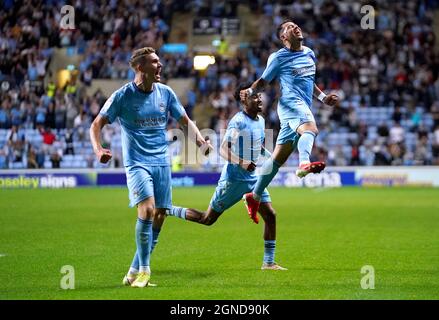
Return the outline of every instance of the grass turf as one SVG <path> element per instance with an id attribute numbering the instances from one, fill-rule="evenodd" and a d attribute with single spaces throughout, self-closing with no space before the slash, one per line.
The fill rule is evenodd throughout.
<path id="1" fill-rule="evenodd" d="M 127 207 L 126 188 L 35 190 L 0 190 L 0 299 L 439 299 L 439 190 L 424 188 L 380 188 L 300 189 L 270 188 L 278 223 L 276 260 L 282 265 L 289 268 L 287 272 L 259 270 L 263 253 L 262 226 L 253 224 L 248 218 L 243 204 L 239 203 L 224 214 L 214 226 L 206 227 L 172 217 L 167 219 L 152 258 L 153 282 L 159 286 L 140 289 L 122 287 L 121 281 L 130 264 L 134 250 L 134 228 L 136 211 Z M 214 187 L 205 188 L 174 189 L 173 200 L 176 205 L 206 209 Z M 62 265 L 72 265 L 75 271 L 75 290 L 60 290 L 61 270 Z M 362 290 L 360 284 L 363 275 L 360 271 L 365 264 L 375 268 L 375 290 Z"/>

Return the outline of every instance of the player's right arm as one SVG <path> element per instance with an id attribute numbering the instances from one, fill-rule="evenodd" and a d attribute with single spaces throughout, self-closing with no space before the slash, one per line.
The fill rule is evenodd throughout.
<path id="1" fill-rule="evenodd" d="M 95 119 L 91 125 L 90 130 L 90 140 L 92 144 L 93 150 L 96 156 L 101 163 L 107 163 L 111 159 L 112 155 L 111 151 L 102 147 L 101 142 L 101 133 L 102 129 L 108 122 L 107 118 L 99 114 Z"/>
<path id="2" fill-rule="evenodd" d="M 249 89 L 243 90 L 240 92 L 240 96 L 241 100 L 246 101 L 247 97 L 253 94 L 261 91 L 265 88 L 267 84 L 274 80 L 278 76 L 279 70 L 279 63 L 276 52 L 270 55 L 267 62 L 267 65 L 261 77 L 253 83 Z"/>
<path id="3" fill-rule="evenodd" d="M 242 168 L 250 172 L 254 171 L 256 167 L 256 164 L 250 161 L 245 160 L 241 158 L 232 151 L 232 147 L 238 138 L 239 134 L 238 130 L 234 128 L 229 129 L 227 134 L 220 147 L 220 156 L 230 163 L 239 165 Z"/>
<path id="4" fill-rule="evenodd" d="M 91 125 L 90 130 L 90 139 L 92 144 L 93 150 L 98 159 L 102 163 L 107 163 L 111 159 L 112 155 L 110 150 L 102 147 L 101 140 L 101 133 L 102 129 L 106 124 L 111 123 L 118 117 L 120 109 L 120 100 L 118 96 L 116 91 L 108 98 L 101 110 L 99 114 L 95 119 Z"/>

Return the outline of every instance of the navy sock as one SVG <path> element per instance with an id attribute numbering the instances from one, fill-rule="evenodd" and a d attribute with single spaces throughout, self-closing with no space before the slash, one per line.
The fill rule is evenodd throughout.
<path id="1" fill-rule="evenodd" d="M 169 215 L 173 216 L 186 220 L 186 214 L 187 208 L 178 207 L 174 206 L 173 205 L 170 211 L 169 209 Z"/>
<path id="2" fill-rule="evenodd" d="M 264 243 L 264 255 L 263 262 L 269 264 L 274 263 L 275 253 L 276 240 L 265 240 Z"/>

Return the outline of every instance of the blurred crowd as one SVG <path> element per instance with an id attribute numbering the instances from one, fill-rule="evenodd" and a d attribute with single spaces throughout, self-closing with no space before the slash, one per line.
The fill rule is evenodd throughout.
<path id="1" fill-rule="evenodd" d="M 119 79 L 132 79 L 133 75 L 127 64 L 132 49 L 144 46 L 152 46 L 158 50 L 163 63 L 163 79 L 194 77 L 195 84 L 182 99 L 190 116 L 194 107 L 214 109 L 209 126 L 218 132 L 226 127 L 229 119 L 240 109 L 233 96 L 237 83 L 255 81 L 263 72 L 269 54 L 281 47 L 276 35 L 276 28 L 284 19 L 291 18 L 302 28 L 306 38 L 304 43 L 315 51 L 318 60 L 316 83 L 325 92 L 336 92 L 343 100 L 337 108 L 324 107 L 315 99 L 314 112 L 320 132 L 313 154 L 313 158 L 324 158 L 332 165 L 439 165 L 439 53 L 435 48 L 436 38 L 433 28 L 433 11 L 439 9 L 438 2 L 433 0 L 386 1 L 382 0 L 368 1 L 375 9 L 375 29 L 361 29 L 361 2 L 355 1 L 303 1 L 210 1 L 112 0 L 103 2 L 93 1 L 74 1 L 76 30 L 59 30 L 61 1 L 21 1 L 3 0 L 0 17 L 0 168 L 12 167 L 10 163 L 24 163 L 29 167 L 42 167 L 49 158 L 53 167 L 59 167 L 63 155 L 83 153 L 88 166 L 96 165 L 84 146 L 88 140 L 87 130 L 106 98 L 100 91 L 87 96 L 85 88 L 98 78 Z M 181 54 L 160 53 L 160 48 L 167 42 L 172 26 L 172 13 L 178 11 L 191 11 L 197 16 L 228 17 L 237 16 L 238 3 L 247 5 L 260 20 L 259 40 L 251 43 L 241 43 L 235 57 L 217 56 L 216 62 L 203 73 L 195 72 L 192 65 L 193 53 Z M 79 74 L 78 81 L 61 88 L 47 81 L 50 63 L 56 47 L 74 48 L 83 58 L 77 67 Z M 277 132 L 279 128 L 276 107 L 279 92 L 278 85 L 272 85 L 263 94 L 264 110 L 267 126 Z M 379 118 L 379 122 L 371 122 L 363 111 L 373 112 L 384 107 L 389 110 L 387 118 Z M 119 129 L 113 125 L 104 132 L 104 142 L 110 146 Z M 30 138 L 24 133 L 33 131 Z M 347 134 L 349 139 L 341 141 Z"/>
<path id="2" fill-rule="evenodd" d="M 362 29 L 361 1 L 250 1 L 251 11 L 261 17 L 259 41 L 241 47 L 235 59 L 221 59 L 202 76 L 196 77 L 199 96 L 208 98 L 208 103 L 217 110 L 211 121 L 211 127 L 219 130 L 227 125 L 227 119 L 237 111 L 237 106 L 233 99 L 233 92 L 237 83 L 256 80 L 263 72 L 268 56 L 282 46 L 276 37 L 276 27 L 286 19 L 293 19 L 302 29 L 305 35 L 305 45 L 313 49 L 317 57 L 317 68 L 316 83 L 323 91 L 337 93 L 342 99 L 342 103 L 336 108 L 323 107 L 318 101 L 314 100 L 314 111 L 320 132 L 313 157 L 327 159 L 331 165 L 439 165 L 439 51 L 435 49 L 436 39 L 433 27 L 433 12 L 439 9 L 438 1 L 411 0 L 407 1 L 367 1 L 375 10 L 374 29 Z M 264 94 L 265 115 L 269 128 L 279 129 L 276 107 L 280 89 L 272 85 Z M 369 123 L 361 110 L 368 109 L 371 114 L 376 107 L 388 107 L 391 117 L 380 119 L 381 123 Z M 351 133 L 347 149 L 342 141 L 334 144 L 330 139 L 335 139 L 347 132 Z M 406 141 L 407 134 L 416 137 L 414 141 Z M 380 135 L 375 133 L 380 124 Z"/>

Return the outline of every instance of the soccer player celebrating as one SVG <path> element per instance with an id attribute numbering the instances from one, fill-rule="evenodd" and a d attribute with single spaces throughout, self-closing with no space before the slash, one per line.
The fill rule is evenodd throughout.
<path id="1" fill-rule="evenodd" d="M 112 157 L 111 151 L 102 147 L 100 137 L 102 128 L 108 123 L 113 123 L 117 118 L 121 127 L 123 158 L 126 174 L 129 193 L 130 207 L 137 206 L 137 220 L 135 229 L 136 251 L 130 270 L 124 279 L 124 284 L 134 287 L 144 287 L 148 285 L 151 273 L 150 266 L 150 255 L 153 245 L 157 240 L 159 229 L 163 221 L 155 221 L 154 216 L 164 216 L 167 209 L 172 211 L 171 188 L 171 173 L 169 160 L 166 127 L 168 120 L 168 113 L 184 126 L 189 126 L 196 134 L 196 142 L 199 147 L 212 147 L 202 137 L 198 129 L 186 114 L 184 109 L 171 88 L 160 83 L 160 74 L 162 66 L 154 49 L 149 47 L 145 47 L 134 51 L 130 60 L 130 67 L 134 69 L 135 75 L 134 81 L 125 85 L 113 93 L 103 106 L 99 114 L 93 122 L 90 129 L 91 142 L 95 153 L 101 163 L 107 163 Z"/>
<path id="2" fill-rule="evenodd" d="M 249 215 L 256 223 L 258 210 L 263 192 L 270 183 L 280 168 L 297 146 L 299 154 L 299 167 L 296 171 L 297 177 L 304 177 L 310 173 L 320 173 L 325 167 L 325 162 L 310 162 L 310 156 L 316 135 L 318 131 L 311 109 L 313 95 L 325 104 L 333 106 L 337 104 L 339 98 L 334 94 L 325 95 L 314 83 L 316 67 L 316 59 L 313 51 L 302 44 L 303 38 L 301 28 L 288 19 L 277 28 L 277 35 L 285 47 L 271 54 L 268 60 L 266 68 L 261 77 L 252 84 L 250 88 L 240 92 L 243 101 L 249 96 L 262 90 L 265 86 L 276 78 L 280 80 L 281 94 L 278 106 L 278 111 L 281 127 L 271 159 L 264 163 L 263 171 L 268 174 L 260 175 L 252 193 L 245 194 L 244 198 Z"/>
<path id="3" fill-rule="evenodd" d="M 216 222 L 220 215 L 226 210 L 241 200 L 244 194 L 253 190 L 257 180 L 257 176 L 255 172 L 257 162 L 261 154 L 271 155 L 263 146 L 265 134 L 265 120 L 257 114 L 262 110 L 261 94 L 246 95 L 245 99 L 240 99 L 240 90 L 249 88 L 249 84 L 239 86 L 234 97 L 243 105 L 243 110 L 237 113 L 230 121 L 224 138 L 220 148 L 220 155 L 228 161 L 223 168 L 221 176 L 206 213 L 194 209 L 180 208 L 179 212 L 175 211 L 177 217 L 207 225 L 211 225 Z M 282 270 L 288 270 L 274 262 L 276 241 L 276 217 L 268 191 L 264 189 L 261 195 L 261 205 L 258 209 L 265 223 L 264 236 L 264 257 L 261 269 Z"/>

